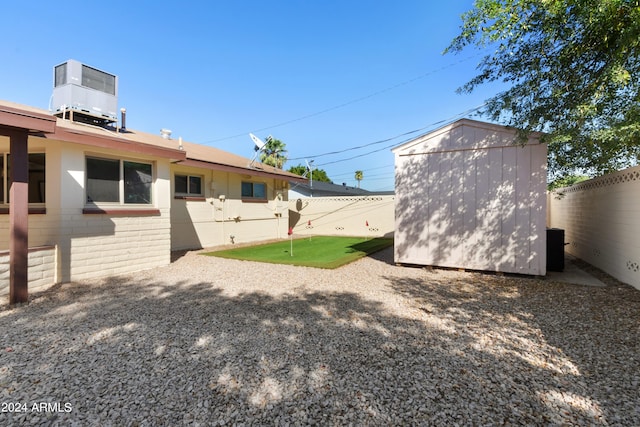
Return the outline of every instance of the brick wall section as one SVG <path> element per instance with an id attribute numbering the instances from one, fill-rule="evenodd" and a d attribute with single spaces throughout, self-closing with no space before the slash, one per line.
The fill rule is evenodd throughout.
<path id="1" fill-rule="evenodd" d="M 170 228 L 169 209 L 161 209 L 159 215 L 145 215 L 123 216 L 104 214 L 73 214 L 63 215 L 60 237 L 60 250 L 61 254 L 60 275 L 62 281 L 78 280 L 133 272 L 170 264 Z"/>
<path id="2" fill-rule="evenodd" d="M 640 289 L 640 166 L 638 166 L 583 182 L 567 188 L 561 189 L 549 195 L 549 227 L 565 229 L 565 251 L 601 269 L 621 281 Z"/>
<path id="3" fill-rule="evenodd" d="M 57 252 L 55 246 L 44 246 L 29 249 L 28 269 L 28 280 L 29 292 L 40 291 L 44 290 L 56 283 L 56 270 Z M 9 251 L 0 251 L 0 295 L 7 295 L 9 292 Z"/>

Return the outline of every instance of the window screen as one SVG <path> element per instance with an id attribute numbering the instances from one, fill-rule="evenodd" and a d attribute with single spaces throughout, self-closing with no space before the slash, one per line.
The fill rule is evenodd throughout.
<path id="1" fill-rule="evenodd" d="M 202 194 L 201 185 L 201 177 L 195 176 L 190 176 L 189 179 L 189 194 L 197 195 L 201 195 Z"/>
<path id="2" fill-rule="evenodd" d="M 28 203 L 45 203 L 45 153 L 28 153 Z M 0 194 L 4 197 L 5 187 L 7 190 L 10 188 L 12 180 L 10 165 L 10 154 L 7 154 L 7 175 L 8 177 L 6 187 L 3 179 L 2 188 Z M 9 202 L 9 195 L 7 191 L 7 202 Z M 0 196 L 0 201 L 4 200 L 4 198 Z M 0 161 L 0 169 L 2 166 L 2 161 Z"/>
<path id="3" fill-rule="evenodd" d="M 33 153 L 28 156 L 29 162 L 29 171 L 28 186 L 29 188 L 28 203 L 45 203 L 45 153 Z"/>
<path id="4" fill-rule="evenodd" d="M 266 199 L 266 188 L 265 184 L 261 183 L 254 183 L 253 186 L 253 197 L 255 198 Z"/>
<path id="5" fill-rule="evenodd" d="M 188 194 L 188 177 L 183 175 L 176 175 L 175 178 L 174 191 L 175 193 Z"/>
<path id="6" fill-rule="evenodd" d="M 123 163 L 124 181 L 124 203 L 139 204 L 151 204 L 151 191 L 153 179 L 151 164 L 125 161 Z"/>
<path id="7" fill-rule="evenodd" d="M 87 172 L 87 202 L 119 202 L 119 181 L 120 169 L 118 160 L 90 158 L 86 158 Z"/>
<path id="8" fill-rule="evenodd" d="M 246 182 L 242 182 L 241 193 L 242 198 L 248 197 L 252 197 L 253 195 L 253 187 L 252 183 Z"/>
<path id="9" fill-rule="evenodd" d="M 0 191 L 0 203 L 4 203 L 5 199 L 4 195 L 5 193 L 5 186 L 6 188 L 4 177 L 4 156 L 0 154 L 0 176 L 1 180 Z"/>

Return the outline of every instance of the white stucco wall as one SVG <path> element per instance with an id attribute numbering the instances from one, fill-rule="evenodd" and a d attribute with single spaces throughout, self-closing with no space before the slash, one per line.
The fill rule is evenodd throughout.
<path id="1" fill-rule="evenodd" d="M 59 209 L 51 213 L 59 216 L 60 222 L 58 240 L 61 258 L 59 275 L 62 281 L 83 279 L 87 278 L 132 272 L 169 264 L 170 260 L 170 212 L 169 189 L 170 177 L 168 160 L 121 153 L 89 147 L 84 148 L 75 144 L 62 144 L 61 149 L 65 152 L 61 159 L 61 188 L 65 189 L 59 193 Z M 160 213 L 146 214 L 129 213 L 123 214 L 82 214 L 85 203 L 85 159 L 87 155 L 108 157 L 153 163 L 154 167 L 153 204 L 146 206 L 113 206 L 114 209 L 157 209 Z"/>
<path id="2" fill-rule="evenodd" d="M 29 152 L 46 152 L 46 214 L 29 214 L 29 246 L 57 246 L 56 272 L 52 276 L 58 282 L 63 282 L 130 272 L 166 265 L 170 262 L 170 183 L 169 160 L 159 159 L 110 150 L 31 137 L 29 143 Z M 144 207 L 158 210 L 152 214 L 85 214 L 85 155 L 93 155 L 154 163 L 153 205 Z M 0 220 L 0 250 L 7 250 L 9 242 L 8 215 L 1 215 Z M 8 152 L 8 141 L 0 139 L 0 149 Z M 132 206 L 118 206 L 124 208 L 137 209 Z"/>
<path id="3" fill-rule="evenodd" d="M 30 248 L 28 255 L 28 287 L 30 292 L 45 290 L 56 283 L 57 251 L 56 246 L 47 246 L 43 247 L 38 247 Z M 9 287 L 10 273 L 10 264 L 9 266 L 10 256 L 9 251 L 0 251 L 0 295 L 8 295 L 10 291 Z"/>
<path id="4" fill-rule="evenodd" d="M 253 177 L 228 172 L 214 171 L 176 164 L 171 166 L 171 249 L 175 250 L 205 248 L 225 244 L 268 240 L 286 237 L 288 228 L 287 191 L 285 182 L 271 178 Z M 174 181 L 176 174 L 199 176 L 203 178 L 203 198 L 175 198 Z M 243 181 L 265 183 L 267 191 L 267 202 L 244 202 L 241 197 L 241 185 Z"/>
<path id="5" fill-rule="evenodd" d="M 499 126 L 467 120 L 462 120 L 394 149 L 396 170 L 395 237 L 395 261 L 401 263 L 540 275 L 546 275 L 546 146 L 533 139 L 523 146 L 514 145 L 515 132 Z"/>
<path id="6" fill-rule="evenodd" d="M 394 195 L 382 195 L 380 196 L 340 196 L 305 198 L 293 199 L 289 201 L 290 219 L 290 224 L 293 228 L 294 235 L 338 235 L 375 237 L 392 236 L 394 231 Z"/>

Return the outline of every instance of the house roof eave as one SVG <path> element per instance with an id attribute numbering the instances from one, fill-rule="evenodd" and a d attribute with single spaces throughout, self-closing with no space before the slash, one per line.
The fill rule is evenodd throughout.
<path id="1" fill-rule="evenodd" d="M 250 167 L 244 168 L 236 166 L 200 160 L 196 159 L 186 158 L 187 159 L 176 162 L 181 165 L 189 166 L 213 170 L 236 173 L 245 175 L 266 177 L 271 178 L 275 178 L 287 181 L 298 182 L 307 182 L 307 179 L 284 171 L 281 173 L 262 170 L 251 168 Z"/>
<path id="2" fill-rule="evenodd" d="M 104 136 L 58 127 L 54 133 L 43 135 L 43 138 L 79 144 L 130 152 L 168 159 L 172 161 L 179 161 L 186 158 L 186 153 L 178 149 L 169 148 L 146 144 L 126 139 L 122 139 L 106 135 Z"/>
<path id="3" fill-rule="evenodd" d="M 28 130 L 31 133 L 51 133 L 55 131 L 56 127 L 56 119 L 54 116 L 42 113 L 20 109 L 5 105 L 0 105 L 0 127 L 12 129 Z"/>

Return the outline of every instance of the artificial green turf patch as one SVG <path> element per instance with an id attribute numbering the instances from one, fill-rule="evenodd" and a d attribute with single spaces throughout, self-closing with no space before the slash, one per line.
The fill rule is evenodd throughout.
<path id="1" fill-rule="evenodd" d="M 316 236 L 308 238 L 289 240 L 284 240 L 280 242 L 212 252 L 202 253 L 205 255 L 252 261 L 314 267 L 319 268 L 334 269 L 392 245 L 394 240 L 390 238 L 374 238 L 331 236 Z M 291 252 L 291 243 L 294 247 Z"/>

